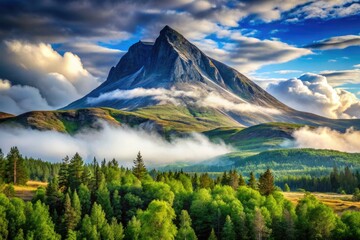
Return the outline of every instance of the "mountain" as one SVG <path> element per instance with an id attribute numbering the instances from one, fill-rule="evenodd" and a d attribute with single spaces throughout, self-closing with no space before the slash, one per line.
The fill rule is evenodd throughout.
<path id="1" fill-rule="evenodd" d="M 269 149 L 278 148 L 283 141 L 292 139 L 292 134 L 295 130 L 304 125 L 317 126 L 326 126 L 343 132 L 348 128 L 360 129 L 360 120 L 330 119 L 304 112 L 297 111 L 287 106 L 279 101 L 238 71 L 220 62 L 210 58 L 176 31 L 167 26 L 161 31 L 159 36 L 154 43 L 140 41 L 132 45 L 116 66 L 111 68 L 107 80 L 98 87 L 82 98 L 72 103 L 60 110 L 52 111 L 34 111 L 15 116 L 4 113 L 0 114 L 0 125 L 19 125 L 41 130 L 54 130 L 65 133 L 74 134 L 84 128 L 98 128 L 100 119 L 112 125 L 127 125 L 157 132 L 164 136 L 175 135 L 181 136 L 191 132 L 201 132 L 214 141 L 220 139 L 243 151 L 256 153 Z"/>
<path id="2" fill-rule="evenodd" d="M 300 112 L 290 108 L 279 101 L 238 71 L 224 64 L 209 57 L 172 28 L 165 26 L 161 31 L 159 36 L 154 43 L 141 41 L 131 46 L 126 54 L 122 57 L 117 65 L 111 69 L 106 81 L 84 97 L 66 106 L 63 110 L 84 108 L 107 107 L 129 111 L 162 105 L 171 105 L 176 108 L 180 106 L 190 109 L 194 112 L 208 109 L 234 121 L 236 126 L 248 126 L 268 122 L 286 122 L 316 125 L 324 125 L 331 124 L 331 120 L 309 113 Z"/>

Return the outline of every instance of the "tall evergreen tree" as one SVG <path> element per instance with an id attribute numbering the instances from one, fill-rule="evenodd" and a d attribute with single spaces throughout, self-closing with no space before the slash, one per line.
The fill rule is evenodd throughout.
<path id="1" fill-rule="evenodd" d="M 217 240 L 217 238 L 213 227 L 209 236 L 208 240 Z"/>
<path id="2" fill-rule="evenodd" d="M 222 239 L 225 240 L 234 240 L 236 239 L 236 235 L 235 231 L 234 226 L 229 215 L 227 215 L 224 226 L 222 232 Z"/>
<path id="3" fill-rule="evenodd" d="M 119 221 L 121 221 L 122 215 L 122 209 L 121 198 L 117 189 L 113 193 L 112 201 L 113 211 L 113 216 Z"/>
<path id="4" fill-rule="evenodd" d="M 110 199 L 110 194 L 106 185 L 105 186 L 105 182 L 103 182 L 100 186 L 96 193 L 96 201 L 101 207 L 105 213 L 106 215 L 107 220 L 109 221 L 112 219 L 113 215 L 113 211 Z"/>
<path id="5" fill-rule="evenodd" d="M 67 236 L 69 230 L 74 230 L 77 224 L 77 218 L 76 213 L 73 207 L 72 208 L 71 199 L 69 194 L 68 192 L 65 196 L 64 208 L 63 223 L 63 236 Z"/>
<path id="6" fill-rule="evenodd" d="M 243 174 L 239 174 L 239 177 L 238 186 L 245 186 L 246 184 L 246 183 L 242 175 Z"/>
<path id="7" fill-rule="evenodd" d="M 140 152 L 138 152 L 136 159 L 134 161 L 133 173 L 138 179 L 142 179 L 146 174 L 147 172 L 147 170 L 144 163 L 142 156 Z"/>
<path id="8" fill-rule="evenodd" d="M 252 188 L 253 189 L 257 189 L 258 187 L 258 186 L 255 176 L 253 172 L 250 172 L 250 177 L 248 182 L 248 186 Z"/>
<path id="9" fill-rule="evenodd" d="M 15 185 L 19 184 L 22 185 L 26 184 L 26 183 L 28 179 L 28 175 L 24 162 L 24 160 L 19 151 L 17 147 L 12 147 L 9 152 L 7 156 L 7 182 L 12 183 Z"/>
<path id="10" fill-rule="evenodd" d="M 179 240 L 196 240 L 197 238 L 195 232 L 191 226 L 191 219 L 187 211 L 186 210 L 182 210 L 181 212 L 180 219 L 180 227 L 176 236 L 176 239 Z"/>
<path id="11" fill-rule="evenodd" d="M 255 237 L 255 239 L 260 240 L 265 239 L 270 235 L 271 231 L 266 225 L 265 219 L 264 218 L 262 214 L 260 209 L 256 208 L 255 211 L 255 213 L 253 221 L 253 229 Z"/>
<path id="12" fill-rule="evenodd" d="M 69 161 L 70 161 L 68 156 L 64 156 L 66 157 L 62 160 L 61 166 L 60 164 L 59 175 L 59 186 L 60 190 L 64 192 L 67 189 L 68 185 L 68 179 L 69 175 L 68 171 Z"/>
<path id="13" fill-rule="evenodd" d="M 78 189 L 81 183 L 84 166 L 83 165 L 83 160 L 79 154 L 77 152 L 70 161 L 68 168 L 68 174 L 69 187 L 72 189 Z"/>
<path id="14" fill-rule="evenodd" d="M 266 195 L 266 196 L 271 194 L 275 189 L 274 181 L 274 177 L 271 172 L 270 169 L 268 169 L 264 172 L 266 173 L 261 174 L 259 178 L 259 190 L 262 195 Z"/>
<path id="15" fill-rule="evenodd" d="M 129 221 L 125 230 L 125 239 L 130 240 L 138 240 L 140 235 L 141 229 L 141 224 L 140 220 L 137 219 L 136 216 L 133 216 L 130 221 Z"/>
<path id="16" fill-rule="evenodd" d="M 74 219 L 75 225 L 76 226 L 78 225 L 81 219 L 82 214 L 81 209 L 81 205 L 80 200 L 79 198 L 76 190 L 74 190 L 72 197 L 72 205 L 71 203 L 73 210 L 74 208 L 75 215 Z"/>
<path id="17" fill-rule="evenodd" d="M 86 185 L 82 184 L 79 187 L 78 193 L 81 205 L 82 214 L 84 215 L 86 214 L 90 214 L 91 206 L 91 193 L 89 189 Z"/>
<path id="18" fill-rule="evenodd" d="M 238 188 L 239 184 L 239 176 L 236 170 L 233 170 L 229 172 L 229 184 L 235 191 Z"/>
<path id="19" fill-rule="evenodd" d="M 6 167 L 7 165 L 6 160 L 2 151 L 2 149 L 0 149 L 0 185 L 1 183 L 6 181 L 5 177 L 6 175 Z"/>

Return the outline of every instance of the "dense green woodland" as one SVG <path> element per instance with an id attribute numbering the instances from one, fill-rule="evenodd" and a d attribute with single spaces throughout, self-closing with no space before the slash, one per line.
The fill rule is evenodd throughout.
<path id="1" fill-rule="evenodd" d="M 59 167 L 57 177 L 52 177 L 47 188 L 39 187 L 32 202 L 27 202 L 15 197 L 0 194 L 0 239 L 164 239 L 317 239 L 360 239 L 360 212 L 346 212 L 339 216 L 334 213 L 332 209 L 323 204 L 310 194 L 306 194 L 296 207 L 282 196 L 274 184 L 274 177 L 270 170 L 265 171 L 257 178 L 252 173 L 247 181 L 235 171 L 226 172 L 219 178 L 213 179 L 207 173 L 190 175 L 181 171 L 169 172 L 147 171 L 140 152 L 134 161 L 134 168 L 128 169 L 118 166 L 117 160 L 99 162 L 95 158 L 91 164 L 85 165 L 80 155 L 76 154 L 71 158 L 65 157 Z M 11 158 L 13 152 L 19 159 L 23 158 L 14 147 L 7 156 L 1 160 L 4 166 L 15 163 Z M 7 181 L 15 178 L 6 176 Z"/>
<path id="2" fill-rule="evenodd" d="M 271 168 L 277 178 L 284 177 L 289 175 L 294 176 L 302 176 L 307 175 L 320 177 L 321 176 L 327 175 L 332 171 L 333 167 L 344 168 L 347 166 L 354 170 L 360 170 L 360 153 L 348 153 L 331 150 L 317 149 L 279 149 L 266 151 L 253 155 L 249 156 L 241 152 L 234 152 L 219 157 L 215 159 L 217 161 L 210 164 L 207 162 L 195 165 L 183 166 L 170 165 L 163 168 L 165 170 L 178 170 L 182 169 L 188 172 L 220 172 L 227 171 L 234 168 L 246 175 L 253 171 L 257 175 L 269 168 Z"/>

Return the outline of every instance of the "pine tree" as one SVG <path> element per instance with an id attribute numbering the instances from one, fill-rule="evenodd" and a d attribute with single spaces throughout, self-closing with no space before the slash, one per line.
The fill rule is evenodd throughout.
<path id="1" fill-rule="evenodd" d="M 1 149 L 0 150 L 0 185 L 1 183 L 6 181 L 5 177 L 6 175 L 6 168 L 7 162 Z"/>
<path id="2" fill-rule="evenodd" d="M 114 236 L 114 240 L 120 240 L 124 239 L 124 230 L 122 225 L 120 221 L 118 224 L 118 221 L 114 218 L 113 217 L 111 223 L 110 227 L 112 232 Z"/>
<path id="3" fill-rule="evenodd" d="M 284 191 L 286 192 L 290 192 L 290 188 L 288 184 L 286 182 L 284 186 Z"/>
<path id="4" fill-rule="evenodd" d="M 101 207 L 105 213 L 108 220 L 109 221 L 112 219 L 113 215 L 113 210 L 111 204 L 110 198 L 110 194 L 107 187 L 106 188 L 105 181 L 100 185 L 100 186 L 96 193 L 96 201 Z"/>
<path id="5" fill-rule="evenodd" d="M 253 172 L 250 173 L 250 178 L 248 182 L 248 186 L 253 189 L 257 189 L 258 188 L 257 183 L 255 176 Z"/>
<path id="6" fill-rule="evenodd" d="M 122 214 L 121 199 L 120 195 L 119 194 L 118 190 L 115 190 L 113 194 L 112 200 L 113 212 L 114 217 L 119 221 L 121 221 Z"/>
<path id="7" fill-rule="evenodd" d="M 75 215 L 74 219 L 75 225 L 76 226 L 78 225 L 81 219 L 82 214 L 81 211 L 81 204 L 76 190 L 74 190 L 72 197 L 72 208 L 74 209 Z"/>
<path id="8" fill-rule="evenodd" d="M 147 169 L 146 168 L 142 157 L 140 152 L 138 152 L 136 159 L 134 161 L 133 173 L 138 179 L 142 179 L 146 174 L 147 173 Z"/>
<path id="9" fill-rule="evenodd" d="M 84 169 L 83 162 L 82 158 L 81 157 L 77 152 L 70 161 L 68 169 L 69 176 L 68 174 L 69 187 L 72 189 L 78 189 L 81 183 L 83 170 Z"/>
<path id="10" fill-rule="evenodd" d="M 17 147 L 12 147 L 9 152 L 7 156 L 7 182 L 12 183 L 15 185 L 19 184 L 22 185 L 26 184 L 26 183 L 28 179 L 28 175 L 24 162 L 24 160 L 21 155 Z"/>
<path id="11" fill-rule="evenodd" d="M 234 226 L 229 215 L 227 215 L 226 219 L 222 232 L 222 239 L 225 240 L 235 240 L 236 238 L 235 229 L 234 231 Z"/>
<path id="12" fill-rule="evenodd" d="M 239 174 L 239 177 L 238 186 L 245 186 L 246 184 L 246 183 L 242 175 L 243 174 Z"/>
<path id="13" fill-rule="evenodd" d="M 100 184 L 104 178 L 103 174 L 97 161 L 95 157 L 94 156 L 93 162 L 94 174 L 93 178 L 92 191 L 94 192 L 99 188 Z"/>
<path id="14" fill-rule="evenodd" d="M 88 167 L 84 167 L 84 168 L 81 178 L 81 183 L 87 186 L 90 186 L 88 185 L 92 182 L 91 181 L 92 178 L 90 169 Z"/>
<path id="15" fill-rule="evenodd" d="M 217 238 L 215 234 L 214 228 L 212 228 L 210 235 L 208 239 L 209 240 L 217 240 Z"/>
<path id="16" fill-rule="evenodd" d="M 256 208 L 255 211 L 255 213 L 253 221 L 253 227 L 255 238 L 255 239 L 260 240 L 261 240 L 268 237 L 270 235 L 271 231 L 271 229 L 267 228 L 266 223 L 260 209 Z"/>
<path id="17" fill-rule="evenodd" d="M 331 186 L 333 191 L 335 192 L 339 189 L 340 185 L 339 173 L 337 168 L 336 165 L 333 169 L 333 170 L 330 174 L 330 180 Z"/>
<path id="18" fill-rule="evenodd" d="M 81 205 L 82 214 L 89 214 L 91 209 L 91 193 L 87 186 L 83 184 L 82 183 L 79 187 L 78 193 Z"/>
<path id="19" fill-rule="evenodd" d="M 192 227 L 191 226 L 191 219 L 187 211 L 186 210 L 182 210 L 181 212 L 180 219 L 180 227 L 176 236 L 176 239 L 179 240 L 196 240 L 197 238 L 195 233 Z"/>
<path id="20" fill-rule="evenodd" d="M 63 192 L 65 192 L 67 190 L 68 186 L 68 178 L 69 174 L 68 172 L 69 158 L 67 155 L 62 161 L 62 163 L 61 163 L 58 175 L 59 175 L 59 189 Z"/>
<path id="21" fill-rule="evenodd" d="M 266 196 L 271 194 L 275 189 L 274 181 L 274 177 L 271 172 L 270 169 L 268 169 L 264 172 L 266 173 L 261 174 L 259 178 L 259 190 L 262 195 L 266 195 Z"/>
<path id="22" fill-rule="evenodd" d="M 237 172 L 235 171 L 237 170 L 232 170 L 234 171 L 230 171 L 229 181 L 229 185 L 235 190 L 239 187 L 239 176 Z"/>
<path id="23" fill-rule="evenodd" d="M 138 240 L 140 235 L 141 229 L 141 224 L 140 220 L 137 219 L 136 216 L 133 216 L 130 221 L 129 221 L 125 230 L 125 239 L 130 240 Z"/>
<path id="24" fill-rule="evenodd" d="M 63 223 L 63 236 L 67 236 L 69 230 L 74 230 L 77 224 L 76 219 L 76 213 L 74 209 L 71 204 L 71 199 L 69 194 L 68 192 L 65 196 L 64 208 Z"/>

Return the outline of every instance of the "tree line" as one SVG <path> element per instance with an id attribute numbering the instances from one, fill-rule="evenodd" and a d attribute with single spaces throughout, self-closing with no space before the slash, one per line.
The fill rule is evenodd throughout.
<path id="1" fill-rule="evenodd" d="M 352 171 L 348 165 L 342 170 L 340 170 L 335 166 L 328 176 L 323 176 L 319 177 L 309 176 L 289 176 L 280 178 L 276 180 L 276 184 L 284 189 L 286 184 L 291 190 L 304 189 L 313 192 L 332 192 L 352 194 L 354 193 L 356 189 L 360 188 L 360 171 Z"/>
<path id="2" fill-rule="evenodd" d="M 0 148 L 0 183 L 8 183 L 16 185 L 25 185 L 29 179 L 34 180 L 42 181 L 46 182 L 57 176 L 60 167 L 60 163 L 52 163 L 43 161 L 39 159 L 36 159 L 24 157 L 22 155 L 17 147 L 12 147 L 6 157 Z"/>
<path id="3" fill-rule="evenodd" d="M 210 178 L 208 174 L 192 175 L 181 171 L 169 172 L 148 171 L 140 153 L 135 157 L 133 169 L 122 168 L 116 160 L 98 162 L 95 158 L 91 164 L 85 165 L 81 156 L 77 154 L 70 158 L 66 156 L 60 165 L 57 177 L 53 177 L 46 188 L 39 187 L 32 202 L 25 202 L 18 198 L 9 198 L 0 193 L 0 238 L 5 239 L 154 239 L 222 239 L 226 240 L 239 239 L 359 239 L 360 212 L 346 212 L 339 217 L 333 211 L 310 194 L 306 194 L 296 207 L 275 188 L 273 175 L 269 169 L 257 179 L 254 174 L 245 182 L 242 176 L 235 171 L 228 172 L 217 179 Z"/>

